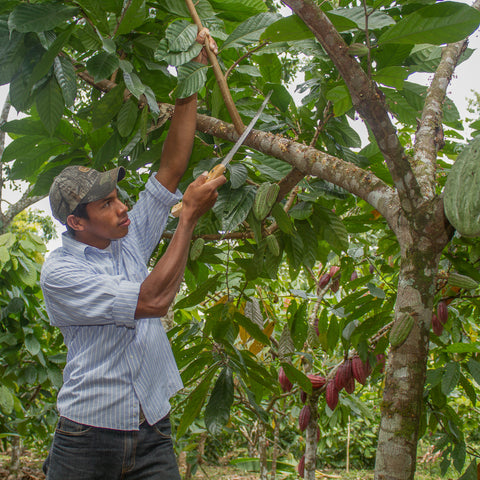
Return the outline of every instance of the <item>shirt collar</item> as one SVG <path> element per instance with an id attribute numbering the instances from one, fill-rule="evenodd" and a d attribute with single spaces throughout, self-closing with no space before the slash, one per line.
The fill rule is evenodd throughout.
<path id="1" fill-rule="evenodd" d="M 65 250 L 75 256 L 79 256 L 84 255 L 85 257 L 88 252 L 98 252 L 101 254 L 108 253 L 112 253 L 112 248 L 114 241 L 112 241 L 109 247 L 105 249 L 101 249 L 97 248 L 76 240 L 72 234 L 68 232 L 64 232 L 62 235 L 62 245 Z"/>

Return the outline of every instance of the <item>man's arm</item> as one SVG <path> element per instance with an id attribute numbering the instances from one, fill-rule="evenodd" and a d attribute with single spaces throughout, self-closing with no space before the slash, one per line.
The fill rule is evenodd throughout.
<path id="1" fill-rule="evenodd" d="M 182 177 L 185 172 L 191 154 L 196 126 L 197 102 L 197 93 L 187 98 L 176 100 L 174 112 L 162 152 L 159 169 L 156 175 L 157 180 L 166 188 L 172 192 L 175 192 Z M 197 42 L 202 44 L 209 40 L 211 49 L 216 53 L 218 50 L 215 42 L 208 34 L 208 29 L 202 29 L 197 36 Z M 208 64 L 207 56 L 203 48 L 201 52 L 194 60 L 200 63 Z"/>
<path id="2" fill-rule="evenodd" d="M 216 189 L 227 181 L 223 175 L 216 179 L 206 183 L 206 174 L 203 174 L 190 184 L 185 193 L 181 213 L 176 231 L 165 253 L 141 285 L 135 314 L 135 318 L 140 318 L 164 316 L 175 297 L 182 281 L 188 257 L 190 243 L 194 229 L 199 218 L 214 205 L 218 194 Z"/>

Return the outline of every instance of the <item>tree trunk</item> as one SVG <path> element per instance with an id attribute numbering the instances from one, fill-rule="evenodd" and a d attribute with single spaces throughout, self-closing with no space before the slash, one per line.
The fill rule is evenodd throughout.
<path id="1" fill-rule="evenodd" d="M 429 334 L 435 289 L 435 282 L 440 254 L 436 238 L 433 242 L 424 236 L 414 234 L 409 226 L 404 225 L 399 233 L 402 253 L 395 312 L 395 323 L 401 322 L 406 313 L 414 318 L 413 327 L 404 343 L 390 351 L 381 410 L 382 411 L 376 460 L 375 480 L 412 480 L 415 473 L 418 432 L 422 410 L 422 404 L 429 339 Z"/>
<path id="2" fill-rule="evenodd" d="M 266 426 L 263 422 L 259 422 L 258 426 L 259 430 L 259 436 L 258 447 L 259 453 L 260 471 L 259 480 L 268 480 L 267 447 Z"/>
<path id="3" fill-rule="evenodd" d="M 317 442 L 318 407 L 318 395 L 308 396 L 307 404 L 309 405 L 311 414 L 309 422 L 306 431 L 305 467 L 304 472 L 304 476 L 305 480 L 315 480 Z"/>

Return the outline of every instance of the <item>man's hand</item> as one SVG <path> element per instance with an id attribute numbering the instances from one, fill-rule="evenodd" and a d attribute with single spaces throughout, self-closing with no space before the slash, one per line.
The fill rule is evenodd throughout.
<path id="1" fill-rule="evenodd" d="M 207 182 L 207 178 L 208 172 L 205 172 L 188 186 L 183 197 L 181 216 L 183 218 L 187 218 L 195 222 L 205 213 L 212 208 L 218 196 L 217 189 L 226 182 L 226 177 L 222 175 L 212 180 Z"/>
<path id="2" fill-rule="evenodd" d="M 204 28 L 199 31 L 195 40 L 202 45 L 205 45 L 205 42 L 208 41 L 208 44 L 211 51 L 216 55 L 218 54 L 218 47 L 214 39 L 210 36 L 208 28 Z M 207 53 L 205 47 L 203 47 L 199 55 L 192 61 L 194 61 L 207 65 L 208 61 Z"/>

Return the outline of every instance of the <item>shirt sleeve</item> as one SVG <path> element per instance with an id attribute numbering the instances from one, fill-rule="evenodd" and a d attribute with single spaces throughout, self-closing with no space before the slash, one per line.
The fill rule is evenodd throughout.
<path id="1" fill-rule="evenodd" d="M 112 275 L 89 272 L 84 269 L 80 272 L 77 265 L 66 264 L 49 271 L 42 271 L 41 285 L 49 317 L 52 325 L 59 326 L 84 326 L 113 324 L 120 327 L 136 328 L 135 314 L 140 288 L 140 282 L 127 281 L 122 275 Z"/>
<path id="2" fill-rule="evenodd" d="M 125 239 L 125 243 L 131 245 L 140 253 L 145 264 L 149 259 L 153 251 L 158 244 L 168 219 L 169 213 L 172 207 L 181 200 L 182 196 L 180 191 L 173 193 L 166 189 L 153 175 L 148 181 L 145 188 L 140 194 L 139 199 L 129 214 L 131 222 L 129 229 L 129 233 Z"/>

